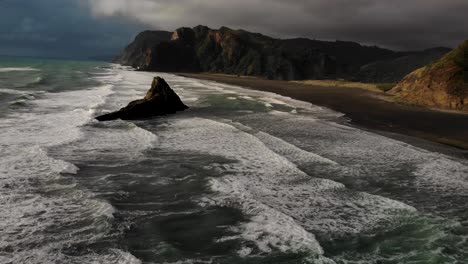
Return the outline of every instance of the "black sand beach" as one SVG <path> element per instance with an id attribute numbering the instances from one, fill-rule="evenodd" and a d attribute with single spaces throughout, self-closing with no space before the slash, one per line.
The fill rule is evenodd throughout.
<path id="1" fill-rule="evenodd" d="M 328 87 L 284 81 L 275 81 L 256 78 L 213 74 L 197 74 L 185 73 L 179 75 L 187 77 L 214 81 L 242 87 L 275 93 L 295 99 L 309 102 L 313 104 L 326 107 L 345 114 L 355 125 L 369 129 L 412 136 L 455 147 L 464 150 L 468 150 L 468 114 L 442 111 L 430 109 L 393 102 L 390 97 L 384 94 L 362 89 L 345 88 L 333 86 Z"/>

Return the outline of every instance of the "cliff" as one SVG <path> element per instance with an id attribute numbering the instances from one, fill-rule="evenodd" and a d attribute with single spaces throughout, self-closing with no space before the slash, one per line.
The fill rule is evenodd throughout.
<path id="1" fill-rule="evenodd" d="M 395 58 L 402 55 L 393 51 L 376 47 L 363 46 L 357 43 L 340 41 L 333 42 L 304 39 L 290 39 L 284 40 L 271 38 L 257 33 L 253 33 L 242 30 L 234 30 L 224 27 L 216 30 L 203 26 L 199 26 L 192 28 L 181 28 L 172 33 L 161 31 L 146 31 L 138 35 L 134 42 L 130 44 L 116 60 L 117 63 L 132 66 L 141 70 L 173 72 L 202 72 L 221 73 L 239 75 L 261 76 L 271 79 L 287 80 L 298 79 L 318 79 L 351 78 L 359 71 L 360 67 L 371 62 Z"/>
<path id="2" fill-rule="evenodd" d="M 142 68 L 146 67 L 147 61 L 151 56 L 153 47 L 157 46 L 160 42 L 169 41 L 172 34 L 171 32 L 163 31 L 144 31 L 137 35 L 137 36 L 133 42 L 125 48 L 121 55 L 114 59 L 114 62 L 117 63 L 128 66 L 131 66 L 135 68 Z"/>
<path id="3" fill-rule="evenodd" d="M 390 92 L 402 100 L 414 104 L 431 107 L 447 109 L 468 111 L 468 39 L 464 43 L 437 61 L 425 67 L 416 70 L 408 75 L 394 88 Z"/>

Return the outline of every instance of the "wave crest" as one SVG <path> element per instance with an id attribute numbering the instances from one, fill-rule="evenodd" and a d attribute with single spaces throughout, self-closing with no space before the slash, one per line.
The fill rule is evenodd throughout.
<path id="1" fill-rule="evenodd" d="M 6 67 L 4 68 L 0 68 L 0 72 L 6 72 L 23 71 L 39 71 L 41 70 L 36 68 L 30 67 Z"/>

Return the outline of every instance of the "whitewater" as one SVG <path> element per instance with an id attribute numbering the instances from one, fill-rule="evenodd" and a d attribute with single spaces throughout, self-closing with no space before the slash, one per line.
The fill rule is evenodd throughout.
<path id="1" fill-rule="evenodd" d="M 401 141 L 353 126 L 341 113 L 278 95 L 212 82 L 185 78 L 173 74 L 141 72 L 117 65 L 103 63 L 36 60 L 0 63 L 0 258 L 0 263 L 468 263 L 468 212 L 466 208 L 468 188 L 468 161 L 447 150 L 442 153 L 412 143 L 411 137 Z M 155 76 L 162 76 L 191 109 L 181 113 L 149 120 L 97 122 L 95 116 L 117 110 L 131 101 L 143 97 Z"/>

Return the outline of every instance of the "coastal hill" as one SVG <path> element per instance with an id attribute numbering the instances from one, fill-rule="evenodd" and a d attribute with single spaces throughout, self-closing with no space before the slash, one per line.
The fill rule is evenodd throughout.
<path id="1" fill-rule="evenodd" d="M 439 48 L 434 48 L 420 51 L 401 53 L 402 56 L 392 59 L 374 62 L 361 67 L 355 78 L 356 81 L 378 83 L 396 83 L 403 79 L 406 75 L 419 68 L 429 64 L 439 59 L 452 50 L 448 48 L 441 47 Z"/>
<path id="2" fill-rule="evenodd" d="M 141 70 L 172 72 L 204 72 L 254 76 L 258 76 L 278 80 L 331 79 L 344 79 L 355 80 L 357 76 L 369 82 L 376 82 L 381 80 L 381 73 L 375 74 L 375 70 L 371 71 L 361 71 L 361 68 L 374 62 L 392 62 L 398 58 L 411 56 L 416 54 L 405 52 L 398 52 L 373 46 L 364 46 L 354 42 L 338 41 L 321 41 L 302 38 L 292 39 L 276 39 L 256 33 L 222 27 L 216 30 L 203 26 L 199 26 L 192 28 L 179 28 L 175 32 L 159 31 L 145 31 L 139 34 L 136 38 L 114 62 L 134 67 Z M 392 77 L 392 80 L 400 79 L 413 70 L 421 66 L 420 60 L 407 59 L 404 69 L 398 71 L 397 77 Z M 397 63 L 390 63 L 388 67 L 397 68 L 402 67 Z"/>
<path id="3" fill-rule="evenodd" d="M 395 95 L 404 101 L 418 105 L 456 110 L 468 111 L 468 39 L 460 46 L 437 61 L 424 67 L 418 69 L 408 75 L 395 87 L 389 92 Z"/>

